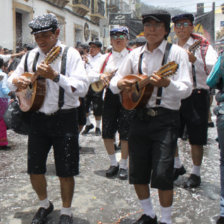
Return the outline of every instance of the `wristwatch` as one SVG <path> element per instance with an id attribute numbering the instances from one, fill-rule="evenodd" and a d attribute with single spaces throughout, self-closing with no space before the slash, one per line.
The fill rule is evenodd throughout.
<path id="1" fill-rule="evenodd" d="M 52 80 L 57 83 L 58 83 L 60 79 L 60 74 L 59 74 Z"/>

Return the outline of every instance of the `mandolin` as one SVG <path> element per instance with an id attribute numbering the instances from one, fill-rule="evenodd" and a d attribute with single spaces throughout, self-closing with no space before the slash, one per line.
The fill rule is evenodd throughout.
<path id="1" fill-rule="evenodd" d="M 191 45 L 188 50 L 191 52 L 195 51 L 198 47 L 199 48 L 202 41 L 202 39 L 200 39 L 196 41 L 195 40 L 194 44 Z"/>
<path id="2" fill-rule="evenodd" d="M 130 74 L 132 75 L 128 75 L 123 78 L 125 80 L 130 80 L 134 81 L 132 87 L 130 91 L 122 91 L 121 94 L 121 99 L 123 107 L 128 110 L 132 110 L 136 108 L 145 106 L 150 98 L 152 94 L 154 87 L 154 86 L 150 84 L 150 76 L 144 75 L 134 75 Z M 172 61 L 161 67 L 155 74 L 163 78 L 167 77 L 175 73 L 178 68 L 178 64 L 177 64 L 173 61 Z"/>
<path id="3" fill-rule="evenodd" d="M 107 86 L 104 82 L 103 80 L 98 80 L 100 81 L 93 82 L 91 85 L 92 90 L 95 92 L 100 92 Z M 117 70 L 116 68 L 116 70 L 110 73 L 106 74 L 107 75 L 107 79 L 110 81 L 113 77 L 115 74 Z"/>
<path id="4" fill-rule="evenodd" d="M 21 111 L 26 112 L 31 111 L 35 111 L 39 110 L 42 105 L 43 104 L 46 92 L 46 79 L 42 77 L 39 77 L 35 74 L 26 72 L 21 75 L 31 80 L 31 84 L 25 89 L 19 89 L 16 91 L 16 95 L 18 99 L 19 103 L 19 108 L 20 106 Z M 48 65 L 49 64 L 53 62 L 59 55 L 61 51 L 61 47 L 57 46 L 51 49 L 44 60 L 44 63 Z"/>

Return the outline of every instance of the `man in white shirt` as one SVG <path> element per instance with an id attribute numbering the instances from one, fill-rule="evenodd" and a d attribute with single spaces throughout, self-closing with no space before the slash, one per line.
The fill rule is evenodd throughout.
<path id="1" fill-rule="evenodd" d="M 102 136 L 104 140 L 104 144 L 106 148 L 110 161 L 110 165 L 106 172 L 106 177 L 110 178 L 118 176 L 119 179 L 124 180 L 128 179 L 128 140 L 129 126 L 133 117 L 134 111 L 129 111 L 124 109 L 121 104 L 119 94 L 113 94 L 110 88 L 106 88 L 104 100 L 103 112 L 102 119 Z M 131 51 L 127 47 L 128 38 L 129 32 L 126 27 L 119 27 L 110 30 L 110 35 L 112 48 L 112 52 L 106 54 L 104 58 L 104 62 L 105 68 L 103 74 L 101 74 L 100 79 L 108 86 L 111 78 L 108 78 L 108 74 L 114 75 L 118 68 L 123 65 L 124 60 Z M 119 138 L 121 143 L 121 160 L 118 162 L 115 151 L 114 145 L 116 132 L 120 133 L 119 134 Z"/>
<path id="2" fill-rule="evenodd" d="M 114 93 L 126 93 L 135 100 L 134 96 L 142 90 L 140 83 L 132 79 L 125 79 L 125 76 L 132 74 L 146 75 L 144 80 L 149 82 L 148 88 L 153 89 L 151 96 L 149 96 L 145 106 L 141 106 L 136 109 L 136 114 L 130 126 L 128 141 L 129 151 L 129 180 L 130 184 L 134 184 L 135 190 L 143 209 L 143 214 L 136 224 L 157 224 L 157 218 L 151 201 L 149 184 L 151 183 L 151 187 L 158 189 L 161 208 L 161 215 L 160 224 L 172 224 L 171 212 L 173 197 L 173 171 L 174 155 L 177 142 L 179 122 L 179 110 L 181 99 L 190 95 L 192 87 L 189 72 L 187 53 L 182 49 L 176 45 L 171 45 L 167 43 L 166 39 L 170 31 L 170 23 L 171 17 L 168 12 L 161 10 L 157 10 L 152 13 L 143 15 L 144 35 L 148 42 L 142 47 L 137 48 L 133 50 L 119 69 L 115 77 L 111 80 L 110 87 Z M 177 72 L 169 78 L 161 78 L 155 71 L 159 70 L 161 65 L 173 61 L 179 65 Z M 125 105 L 125 100 L 121 103 Z"/>
<path id="3" fill-rule="evenodd" d="M 87 134 L 90 130 L 94 128 L 94 126 L 90 121 L 89 115 L 91 106 L 91 102 L 93 107 L 93 112 L 95 119 L 96 126 L 95 130 L 95 134 L 99 136 L 100 134 L 101 136 L 101 127 L 100 129 L 102 113 L 103 99 L 103 90 L 99 92 L 94 92 L 90 85 L 87 95 L 85 97 L 86 117 L 86 125 L 84 130 L 82 133 L 83 135 Z M 91 41 L 89 44 L 89 54 L 88 56 L 84 55 L 84 59 L 86 63 L 86 68 L 87 74 L 93 69 L 97 67 L 98 67 L 102 57 L 101 50 L 102 44 L 100 41 L 96 40 L 97 41 Z M 92 81 L 91 76 L 89 76 L 89 80 L 91 84 Z"/>
<path id="4" fill-rule="evenodd" d="M 30 84 L 30 80 L 22 75 L 25 71 L 34 72 L 37 77 L 37 81 L 46 81 L 46 91 L 43 103 L 38 110 L 32 113 L 28 138 L 28 171 L 33 189 L 34 189 L 40 201 L 40 207 L 32 220 L 32 224 L 43 223 L 49 213 L 53 212 L 53 204 L 48 200 L 47 189 L 47 184 L 45 176 L 47 156 L 52 146 L 54 150 L 56 173 L 60 181 L 62 204 L 61 214 L 59 224 L 73 224 L 71 205 L 74 191 L 74 176 L 79 174 L 79 158 L 78 135 L 77 110 L 76 109 L 79 105 L 79 97 L 84 97 L 88 89 L 88 80 L 82 59 L 78 51 L 73 48 L 68 48 L 58 40 L 60 30 L 56 16 L 52 14 L 44 14 L 46 15 L 36 17 L 28 24 L 31 29 L 38 47 L 30 51 L 30 53 L 23 57 L 20 63 L 8 80 L 9 88 L 14 91 L 26 89 Z M 59 46 L 61 50 L 58 56 L 50 65 L 46 63 L 47 58 L 46 56 L 54 46 Z"/>
<path id="5" fill-rule="evenodd" d="M 0 57 L 3 59 L 4 63 L 8 62 L 9 60 L 14 58 L 15 57 L 19 57 L 24 55 L 25 53 L 25 51 L 22 51 L 18 53 L 8 54 L 3 54 L 3 49 L 1 45 L 0 47 Z"/>
<path id="6" fill-rule="evenodd" d="M 190 188 L 197 187 L 201 184 L 200 172 L 203 156 L 203 145 L 207 144 L 208 115 L 210 105 L 209 100 L 209 86 L 205 83 L 208 75 L 216 61 L 217 57 L 217 53 L 216 52 L 204 37 L 198 35 L 193 33 L 194 27 L 193 23 L 194 21 L 194 16 L 188 13 L 186 14 L 181 14 L 173 17 L 172 20 L 174 23 L 174 28 L 177 38 L 177 44 L 184 49 L 188 53 L 189 63 L 188 63 L 190 71 L 193 88 L 191 96 L 183 100 L 180 110 L 181 119 L 180 136 L 181 137 L 186 126 L 188 138 L 191 146 L 191 150 L 193 165 L 191 173 L 188 179 L 184 184 L 184 188 Z M 178 149 L 175 156 L 174 170 L 174 180 L 176 180 L 179 175 L 183 175 L 186 171 L 179 158 Z M 191 49 L 197 41 L 201 41 L 198 47 Z"/>

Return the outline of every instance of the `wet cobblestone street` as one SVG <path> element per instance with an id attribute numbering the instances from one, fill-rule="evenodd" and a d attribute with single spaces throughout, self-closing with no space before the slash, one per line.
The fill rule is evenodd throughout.
<path id="1" fill-rule="evenodd" d="M 80 156 L 80 175 L 75 178 L 76 184 L 74 197 L 72 205 L 74 219 L 74 223 L 81 224 L 113 224 L 117 223 L 126 224 L 130 224 L 141 215 L 141 209 L 133 188 L 127 181 L 123 181 L 116 178 L 112 179 L 105 178 L 105 171 L 109 165 L 109 161 L 102 140 L 100 136 L 95 136 L 94 131 L 90 131 L 88 135 L 84 136 L 80 135 L 80 144 L 82 148 Z M 219 169 L 219 153 L 218 144 L 215 140 L 217 136 L 216 128 L 209 128 L 209 139 L 208 144 L 205 148 L 203 164 L 201 172 L 202 184 L 198 189 L 187 190 L 182 187 L 183 182 L 188 176 L 191 170 L 192 164 L 189 145 L 187 141 L 179 141 L 180 152 L 180 156 L 187 171 L 185 175 L 181 177 L 175 182 L 173 212 L 172 220 L 174 224 L 214 224 L 219 214 L 219 194 L 220 190 Z M 13 148 L 8 151 L 0 151 L 0 224 L 30 224 L 33 216 L 38 208 L 39 204 L 36 196 L 30 184 L 29 177 L 26 173 L 27 136 L 17 134 L 10 130 L 8 132 L 9 143 Z M 54 204 L 55 209 L 48 219 L 47 224 L 54 224 L 58 223 L 61 205 L 59 183 L 58 179 L 55 175 L 54 163 L 52 151 L 48 157 L 47 174 L 49 198 Z M 156 212 L 158 217 L 160 217 L 160 211 L 157 190 L 152 190 L 152 197 Z M 120 157 L 119 150 L 116 157 Z"/>

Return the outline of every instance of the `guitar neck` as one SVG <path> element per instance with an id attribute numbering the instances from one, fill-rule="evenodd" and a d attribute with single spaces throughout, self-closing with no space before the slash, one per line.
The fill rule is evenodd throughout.
<path id="1" fill-rule="evenodd" d="M 148 85 L 150 82 L 150 78 L 151 76 L 148 77 L 140 81 L 138 81 L 138 85 L 137 83 L 139 89 L 141 89 Z"/>
<path id="2" fill-rule="evenodd" d="M 150 79 L 152 75 L 151 75 L 146 78 L 138 82 L 138 85 L 139 89 L 143 88 L 149 84 L 150 83 Z M 163 76 L 162 72 L 158 71 L 156 71 L 158 72 L 154 73 L 160 77 L 164 77 Z"/>

